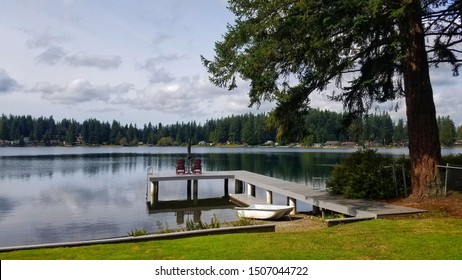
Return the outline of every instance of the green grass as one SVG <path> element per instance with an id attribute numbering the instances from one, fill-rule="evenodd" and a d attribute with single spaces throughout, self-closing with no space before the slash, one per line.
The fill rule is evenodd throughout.
<path id="1" fill-rule="evenodd" d="M 462 219 L 444 216 L 438 217 L 422 216 L 418 218 L 373 220 L 303 232 L 287 232 L 220 235 L 171 240 L 117 244 L 97 245 L 78 247 L 24 250 L 0 253 L 0 260 L 15 259 L 51 259 L 55 260 L 64 259 L 83 259 L 90 260 L 123 259 L 199 260 L 203 259 L 212 260 L 293 259 L 333 260 L 338 259 L 428 259 L 435 260 L 462 259 Z"/>

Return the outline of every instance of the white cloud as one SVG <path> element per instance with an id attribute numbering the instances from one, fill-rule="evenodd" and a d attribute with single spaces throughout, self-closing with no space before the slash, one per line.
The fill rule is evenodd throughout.
<path id="1" fill-rule="evenodd" d="M 94 67 L 103 70 L 118 68 L 122 62 L 122 60 L 119 56 L 109 55 L 89 55 L 81 53 L 66 56 L 65 61 L 70 65 L 76 67 Z"/>
<path id="2" fill-rule="evenodd" d="M 88 81 L 84 79 L 75 79 L 63 86 L 53 85 L 47 82 L 39 82 L 29 91 L 34 92 L 38 92 L 42 93 L 42 98 L 48 100 L 58 103 L 68 104 L 95 101 L 101 101 L 108 102 L 112 99 L 120 95 L 128 93 L 133 87 L 131 84 L 120 84 L 116 86 L 104 85 L 93 85 Z"/>
<path id="3" fill-rule="evenodd" d="M 9 92 L 19 87 L 19 85 L 17 81 L 11 78 L 8 74 L 4 69 L 0 68 L 0 93 L 4 93 Z"/>
<path id="4" fill-rule="evenodd" d="M 138 64 L 136 68 L 147 71 L 149 74 L 149 83 L 169 83 L 174 82 L 175 78 L 173 74 L 166 69 L 163 65 L 176 61 L 180 60 L 185 57 L 180 55 L 174 54 L 168 55 L 161 55 L 147 59 L 141 64 Z"/>
<path id="5" fill-rule="evenodd" d="M 119 56 L 101 55 L 89 55 L 82 53 L 78 53 L 69 55 L 60 47 L 53 46 L 48 48 L 35 58 L 40 63 L 47 64 L 51 66 L 55 65 L 59 63 L 65 63 L 73 67 L 91 67 L 96 68 L 102 70 L 106 70 L 118 68 L 122 62 L 122 60 Z"/>
<path id="6" fill-rule="evenodd" d="M 69 41 L 69 38 L 63 35 L 57 35 L 53 34 L 48 30 L 44 32 L 39 34 L 33 34 L 26 42 L 26 46 L 33 49 L 36 48 L 47 48 Z M 27 33 L 31 33 L 30 31 Z"/>
<path id="7" fill-rule="evenodd" d="M 164 42 L 171 37 L 171 36 L 164 32 L 157 32 L 154 34 L 153 41 L 153 45 L 156 46 L 163 43 Z"/>
<path id="8" fill-rule="evenodd" d="M 200 61 L 200 54 L 213 59 L 214 42 L 222 40 L 228 22 L 233 22 L 234 18 L 230 11 L 226 9 L 226 0 L 176 1 L 114 1 L 109 5 L 103 1 L 44 0 L 36 1 L 4 0 L 0 12 L 0 30 L 6 39 L 0 46 L 0 66 L 9 71 L 0 68 L 0 93 L 13 92 L 15 94 L 2 94 L 0 102 L 8 113 L 34 115 L 48 113 L 65 117 L 81 116 L 101 118 L 105 120 L 121 117 L 142 125 L 148 118 L 165 123 L 174 121 L 193 120 L 199 121 L 236 114 L 268 112 L 275 103 L 262 103 L 260 109 L 249 108 L 248 83 L 239 80 L 239 88 L 232 91 L 216 87 L 209 82 L 206 72 Z M 457 124 L 462 124 L 462 115 L 459 106 L 461 81 L 460 77 L 453 77 L 449 67 L 442 66 L 431 71 L 436 106 L 438 115 L 450 115 Z M 311 97 L 311 107 L 342 112 L 343 108 L 341 103 L 328 100 L 328 91 L 323 94 L 312 93 Z M 393 118 L 406 116 L 404 102 L 398 112 L 390 111 L 391 105 L 387 103 L 380 105 L 381 110 L 388 111 Z"/>
<path id="9" fill-rule="evenodd" d="M 158 83 L 170 83 L 174 81 L 175 79 L 172 74 L 168 72 L 165 68 L 162 67 L 157 69 L 153 69 L 150 71 L 150 75 L 149 82 L 153 84 Z"/>
<path id="10" fill-rule="evenodd" d="M 144 110 L 150 110 L 170 114 L 178 114 L 182 115 L 191 110 L 191 100 L 193 99 L 193 95 L 185 88 L 178 84 L 173 83 L 166 85 L 159 85 L 151 84 L 139 91 L 134 96 L 120 96 L 116 103 L 123 104 L 127 104 L 134 108 Z"/>
<path id="11" fill-rule="evenodd" d="M 52 46 L 54 47 L 49 47 L 39 55 L 35 59 L 40 63 L 42 63 L 50 65 L 54 65 L 60 62 L 62 62 L 66 55 L 66 54 L 62 48 Z"/>
<path id="12" fill-rule="evenodd" d="M 249 113 L 264 113 L 270 111 L 274 104 L 266 103 L 262 103 L 261 108 L 249 108 L 249 99 L 245 92 L 246 86 L 239 90 L 231 91 L 214 86 L 205 78 L 199 75 L 195 75 L 191 77 L 182 77 L 170 83 L 162 84 L 151 84 L 133 94 L 121 96 L 112 102 L 116 104 L 124 104 L 138 110 L 146 110 L 170 116 L 176 116 L 180 119 L 193 120 L 201 122 L 211 118 L 216 118 Z"/>
<path id="13" fill-rule="evenodd" d="M 116 55 L 94 54 L 87 54 L 81 51 L 72 53 L 60 46 L 61 43 L 70 42 L 71 40 L 67 37 L 63 35 L 54 35 L 51 31 L 47 30 L 44 32 L 39 34 L 35 34 L 30 38 L 25 43 L 28 48 L 35 49 L 40 49 L 44 50 L 35 58 L 38 62 L 52 66 L 59 64 L 65 64 L 74 67 L 91 67 L 103 70 L 116 69 L 122 64 L 122 58 Z M 28 33 L 34 33 L 30 31 L 25 31 Z"/>

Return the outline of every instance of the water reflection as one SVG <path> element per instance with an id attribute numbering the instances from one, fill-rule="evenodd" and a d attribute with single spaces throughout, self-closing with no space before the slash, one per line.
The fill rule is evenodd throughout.
<path id="1" fill-rule="evenodd" d="M 0 246 L 7 246 L 123 236 L 134 229 L 144 228 L 151 232 L 158 231 L 158 223 L 171 228 L 184 227 L 184 221 L 198 219 L 207 222 L 215 215 L 219 221 L 231 221 L 237 218 L 236 212 L 223 196 L 223 180 L 204 180 L 200 182 L 198 198 L 196 202 L 188 201 L 185 182 L 171 182 L 160 187 L 159 201 L 164 201 L 155 207 L 146 206 L 146 168 L 151 165 L 156 173 L 174 173 L 177 159 L 186 157 L 186 148 L 149 149 L 144 147 L 128 149 L 88 148 L 51 148 L 48 155 L 46 148 L 29 149 L 1 150 L 3 154 L 0 159 Z M 346 157 L 348 153 L 308 153 L 295 150 L 259 149 L 221 149 L 193 148 L 193 158 L 202 160 L 204 172 L 242 169 L 287 180 L 311 184 L 313 177 L 328 176 L 334 164 Z M 275 195 L 275 200 L 285 204 L 285 198 Z M 234 189 L 230 183 L 231 194 Z"/>
<path id="2" fill-rule="evenodd" d="M 149 214 L 153 214 L 167 212 L 175 212 L 175 213 L 188 211 L 203 210 L 220 209 L 229 208 L 233 208 L 235 205 L 229 202 L 229 197 L 218 197 L 214 198 L 204 198 L 195 200 L 191 199 L 181 200 L 157 201 L 156 203 L 147 202 L 147 209 Z"/>
<path id="3" fill-rule="evenodd" d="M 118 224 L 104 220 L 98 220 L 100 221 L 88 222 L 70 222 L 57 226 L 53 223 L 47 223 L 34 228 L 35 237 L 42 243 L 51 243 L 62 242 L 81 241 L 102 238 L 106 238 L 120 232 L 120 228 Z"/>
<path id="4" fill-rule="evenodd" d="M 101 204 L 107 204 L 111 202 L 111 197 L 108 189 L 92 189 L 81 187 L 69 188 L 58 188 L 46 189 L 40 192 L 39 197 L 37 201 L 36 206 L 40 207 L 56 205 L 62 205 L 63 207 L 71 212 L 80 212 L 84 211 L 89 208 L 92 204 L 96 203 Z"/>
<path id="5" fill-rule="evenodd" d="M 13 212 L 17 204 L 17 203 L 15 200 L 8 197 L 2 196 L 0 196 L 0 220 L 4 219 L 9 213 Z"/>

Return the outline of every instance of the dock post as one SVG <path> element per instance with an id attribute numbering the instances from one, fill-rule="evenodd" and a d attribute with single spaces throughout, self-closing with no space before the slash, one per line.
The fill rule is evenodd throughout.
<path id="1" fill-rule="evenodd" d="M 196 203 L 198 199 L 198 180 L 193 180 L 193 199 Z"/>
<path id="2" fill-rule="evenodd" d="M 266 190 L 266 202 L 269 204 L 273 204 L 273 195 L 272 191 Z"/>
<path id="3" fill-rule="evenodd" d="M 192 184 L 191 180 L 187 180 L 187 200 L 191 200 L 192 198 L 192 191 L 191 184 L 192 186 L 191 182 Z"/>
<path id="4" fill-rule="evenodd" d="M 321 212 L 321 208 L 317 206 L 313 205 L 312 208 L 313 215 L 319 215 Z"/>
<path id="5" fill-rule="evenodd" d="M 255 185 L 248 183 L 247 186 L 247 193 L 250 197 L 251 196 L 255 197 L 256 195 L 255 189 L 256 187 Z"/>
<path id="6" fill-rule="evenodd" d="M 236 179 L 235 180 L 235 193 L 238 194 L 242 194 L 244 192 L 243 189 L 243 181 Z"/>
<path id="7" fill-rule="evenodd" d="M 224 196 L 227 197 L 229 196 L 229 179 L 224 179 Z"/>
<path id="8" fill-rule="evenodd" d="M 297 213 L 296 210 L 296 199 L 289 197 L 288 198 L 288 205 L 290 206 L 294 206 L 294 208 L 292 212 L 290 212 L 291 215 L 295 215 Z"/>
<path id="9" fill-rule="evenodd" d="M 158 204 L 159 196 L 159 182 L 157 181 L 152 181 L 151 184 L 151 192 L 150 203 L 151 205 L 155 205 Z"/>

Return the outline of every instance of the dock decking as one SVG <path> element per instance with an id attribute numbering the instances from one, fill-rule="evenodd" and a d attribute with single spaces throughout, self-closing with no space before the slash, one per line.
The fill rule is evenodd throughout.
<path id="1" fill-rule="evenodd" d="M 193 198 L 189 195 L 191 191 L 188 187 L 188 199 L 197 200 L 197 196 L 198 180 L 211 179 L 224 179 L 224 196 L 230 196 L 231 200 L 241 205 L 246 205 L 254 203 L 272 203 L 272 194 L 276 193 L 287 197 L 289 204 L 296 206 L 296 201 L 301 201 L 312 205 L 321 209 L 325 209 L 344 214 L 352 217 L 363 218 L 379 218 L 389 216 L 414 214 L 424 212 L 423 210 L 386 203 L 373 201 L 354 199 L 346 199 L 342 197 L 333 195 L 326 191 L 314 189 L 304 184 L 291 182 L 247 171 L 240 170 L 236 171 L 216 172 L 206 172 L 202 174 L 170 175 L 154 174 L 147 175 L 151 185 L 151 203 L 155 203 L 158 196 L 159 188 L 159 182 L 163 181 L 182 180 L 190 182 L 194 181 L 194 193 Z M 266 201 L 256 198 L 255 192 L 257 187 L 266 191 Z M 235 194 L 228 195 L 228 180 L 234 180 Z"/>

